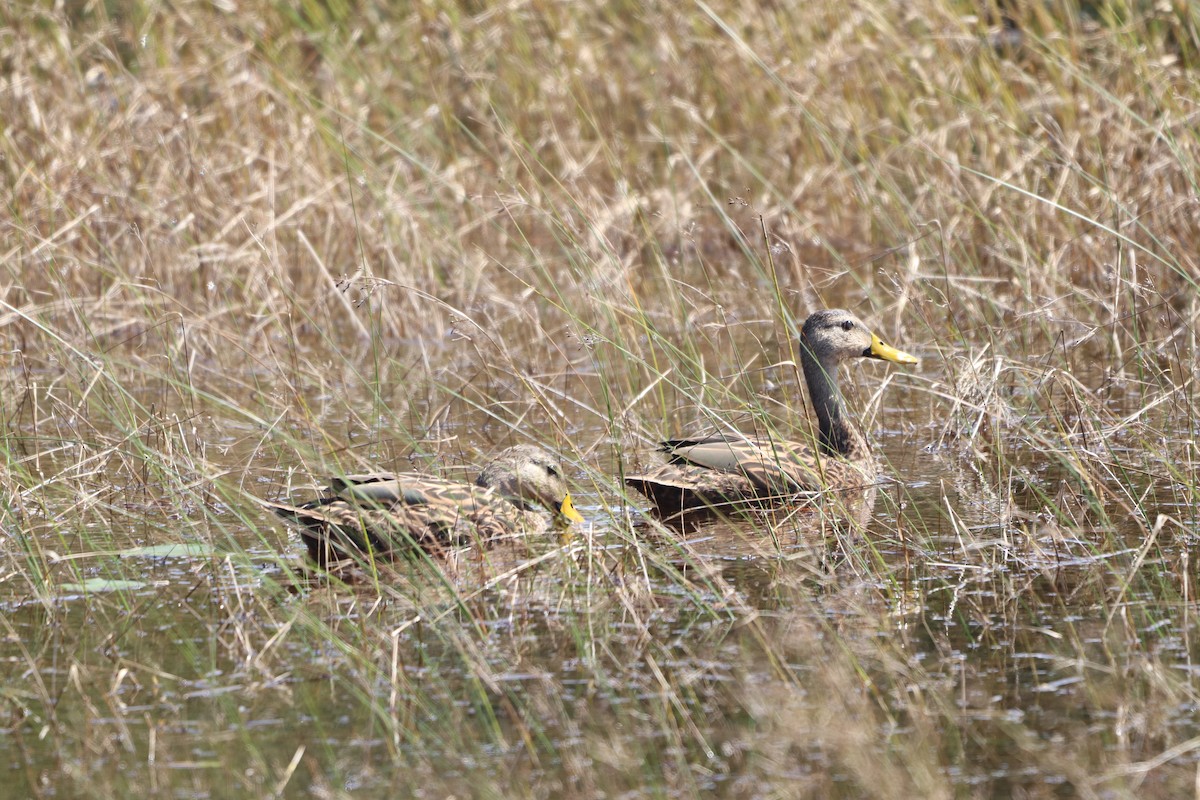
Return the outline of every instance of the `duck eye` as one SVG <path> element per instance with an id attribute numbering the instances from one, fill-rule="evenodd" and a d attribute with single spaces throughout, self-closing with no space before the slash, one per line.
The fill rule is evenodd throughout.
<path id="1" fill-rule="evenodd" d="M 547 465 L 546 468 L 549 475 L 553 477 L 558 477 L 559 472 L 556 466 L 552 465 Z"/>
<path id="2" fill-rule="evenodd" d="M 846 320 L 842 322 L 841 326 L 844 331 L 848 331 L 852 330 L 855 326 L 853 321 L 849 320 Z"/>

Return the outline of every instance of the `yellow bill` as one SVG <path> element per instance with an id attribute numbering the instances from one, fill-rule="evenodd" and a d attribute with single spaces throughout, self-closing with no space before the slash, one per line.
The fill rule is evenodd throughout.
<path id="1" fill-rule="evenodd" d="M 865 355 L 875 358 L 889 361 L 901 364 L 915 364 L 919 363 L 919 359 L 909 354 L 899 350 L 883 342 L 876 334 L 872 334 L 872 343 L 870 349 Z"/>
<path id="2" fill-rule="evenodd" d="M 577 523 L 582 523 L 585 521 L 583 516 L 574 508 L 569 492 L 564 498 L 559 509 L 559 515 L 569 521 Z"/>

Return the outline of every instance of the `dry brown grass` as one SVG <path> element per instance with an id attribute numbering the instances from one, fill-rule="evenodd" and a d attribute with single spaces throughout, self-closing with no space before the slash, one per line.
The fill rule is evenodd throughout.
<path id="1" fill-rule="evenodd" d="M 95 796 L 248 793 L 380 794 L 842 796 L 1175 796 L 1194 791 L 1194 545 L 1197 523 L 1197 15 L 1184 3 L 1022 7 L 1020 47 L 992 48 L 998 10 L 942 0 L 912 3 L 536 4 L 41 4 L 0 9 L 0 395 L 3 413 L 0 560 L 7 758 L 23 764 L 19 789 L 32 796 L 86 789 Z M 844 304 L 924 358 L 924 367 L 851 392 L 905 485 L 884 487 L 865 536 L 836 508 L 683 538 L 628 524 L 632 503 L 614 476 L 645 463 L 658 436 L 727 419 L 803 430 L 792 337 L 809 309 Z M 457 471 L 524 437 L 563 451 L 594 527 L 535 564 L 414 562 L 383 583 L 289 591 L 292 543 L 245 498 L 297 490 L 328 469 L 383 465 Z M 208 558 L 130 557 L 130 546 L 182 541 L 216 548 Z M 144 588 L 85 598 L 62 588 L 89 578 L 137 579 Z"/>

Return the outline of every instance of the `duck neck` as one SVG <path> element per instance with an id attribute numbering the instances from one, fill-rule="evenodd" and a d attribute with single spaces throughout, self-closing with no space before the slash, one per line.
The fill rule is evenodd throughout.
<path id="1" fill-rule="evenodd" d="M 823 362 L 802 346 L 802 365 L 811 401 L 819 423 L 819 448 L 824 454 L 851 460 L 867 458 L 867 447 L 862 435 L 851 420 L 837 381 L 837 364 L 831 360 Z"/>

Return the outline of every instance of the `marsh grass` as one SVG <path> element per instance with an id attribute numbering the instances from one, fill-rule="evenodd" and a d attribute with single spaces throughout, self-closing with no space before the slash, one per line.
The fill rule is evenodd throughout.
<path id="1" fill-rule="evenodd" d="M 48 4 L 0 9 L 0 163 L 6 211 L 0 241 L 0 487 L 4 753 L 18 794 L 160 795 L 833 796 L 1177 796 L 1195 791 L 1196 291 L 1196 14 L 1190 7 L 1123 3 L 1011 9 L 1023 38 L 1001 45 L 998 8 L 928 0 L 917 3 L 476 6 Z M 652 444 L 667 434 L 716 430 L 809 431 L 794 342 L 806 313 L 822 305 L 850 307 L 888 339 L 923 357 L 919 371 L 854 366 L 846 389 L 896 479 L 871 502 L 835 502 L 681 534 L 643 519 L 620 477 L 653 461 Z M 468 477 L 497 448 L 531 440 L 561 452 L 589 523 L 572 539 L 446 561 L 419 557 L 381 567 L 353 585 L 303 579 L 299 543 L 249 498 L 305 496 L 325 475 L 384 466 Z M 152 557 L 137 548 L 182 542 L 196 549 Z"/>

